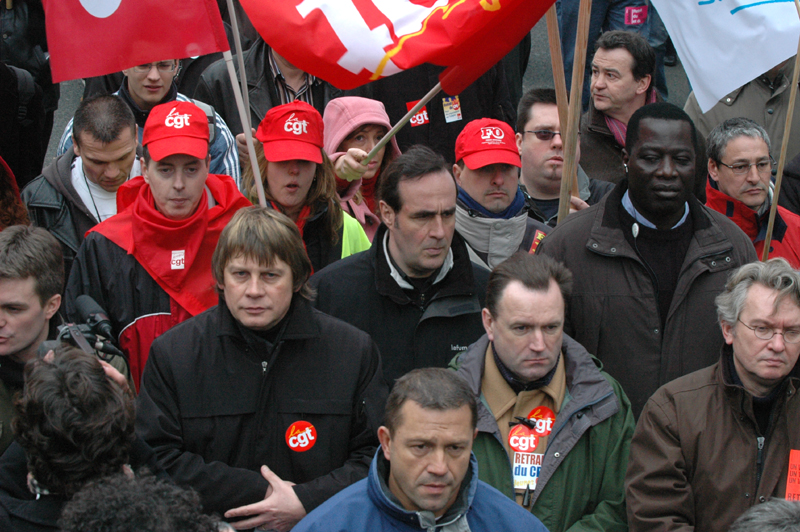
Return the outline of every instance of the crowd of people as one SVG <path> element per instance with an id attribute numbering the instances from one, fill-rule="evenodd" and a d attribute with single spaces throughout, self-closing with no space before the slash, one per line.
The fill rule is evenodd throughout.
<path id="1" fill-rule="evenodd" d="M 539 87 L 521 91 L 521 76 L 498 63 L 454 100 L 436 98 L 397 136 L 371 154 L 439 68 L 428 64 L 347 92 L 292 66 L 258 36 L 243 54 L 258 169 L 252 168 L 224 64 L 217 61 L 178 87 L 182 61 L 169 57 L 91 83 L 113 88 L 84 98 L 60 139 L 58 157 L 20 187 L 9 164 L 0 167 L 0 529 L 12 531 L 352 531 L 367 530 L 490 531 L 800 531 L 800 212 L 792 182 L 800 153 L 788 153 L 786 201 L 774 187 L 776 127 L 758 118 L 789 91 L 773 92 L 770 102 L 718 106 L 703 115 L 691 95 L 684 110 L 662 100 L 664 50 L 653 46 L 643 28 L 612 28 L 601 20 L 589 62 L 589 87 L 576 153 L 565 153 L 555 91 Z M 563 166 L 569 157 L 580 163 L 569 215 L 557 225 Z M 791 73 L 781 64 L 763 76 L 773 82 Z M 574 5 L 561 4 L 564 33 Z M 769 246 L 766 239 L 771 207 L 777 210 Z M 650 2 L 624 2 L 637 11 Z M 744 86 L 739 99 L 760 89 Z"/>

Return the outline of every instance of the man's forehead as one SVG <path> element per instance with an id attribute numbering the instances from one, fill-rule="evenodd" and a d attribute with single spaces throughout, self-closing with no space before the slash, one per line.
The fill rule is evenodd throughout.
<path id="1" fill-rule="evenodd" d="M 668 145 L 683 148 L 689 147 L 694 153 L 694 145 L 692 141 L 692 133 L 691 124 L 683 120 L 659 118 L 660 117 L 647 117 L 640 120 L 639 125 L 639 133 L 635 144 L 633 150 L 645 148 L 655 145 Z"/>
<path id="2" fill-rule="evenodd" d="M 749 319 L 762 319 L 781 318 L 788 312 L 800 313 L 800 305 L 788 294 L 781 295 L 779 291 L 759 283 L 755 283 L 748 288 L 742 310 L 742 314 L 746 314 Z"/>
<path id="3" fill-rule="evenodd" d="M 634 60 L 633 55 L 624 47 L 616 48 L 602 48 L 598 49 L 592 61 L 592 65 L 603 68 L 619 70 L 623 74 L 628 72 L 632 72 Z"/>
<path id="4" fill-rule="evenodd" d="M 135 148 L 136 140 L 133 129 L 128 127 L 122 127 L 117 137 L 107 144 L 97 138 L 89 131 L 81 131 L 78 135 L 78 143 L 81 149 L 88 150 L 100 153 L 129 148 L 131 144 Z"/>
<path id="5" fill-rule="evenodd" d="M 398 191 L 401 201 L 403 210 L 413 211 L 428 210 L 427 206 L 438 203 L 439 198 L 427 193 L 432 187 L 448 187 L 452 186 L 452 205 L 455 206 L 457 194 L 457 190 L 454 178 L 445 169 L 409 179 L 404 180 L 398 183 Z M 445 210 L 449 207 L 445 206 Z"/>
<path id="6" fill-rule="evenodd" d="M 722 152 L 731 157 L 737 157 L 749 148 L 749 147 L 756 146 L 759 151 L 763 151 L 765 155 L 768 155 L 769 149 L 765 141 L 761 138 L 748 135 L 738 135 L 728 140 L 723 148 Z M 748 141 L 746 145 L 737 141 L 741 140 Z"/>
<path id="7" fill-rule="evenodd" d="M 547 125 L 552 127 L 559 128 L 560 124 L 557 105 L 548 103 L 535 103 L 530 108 L 528 124 L 526 125 Z"/>

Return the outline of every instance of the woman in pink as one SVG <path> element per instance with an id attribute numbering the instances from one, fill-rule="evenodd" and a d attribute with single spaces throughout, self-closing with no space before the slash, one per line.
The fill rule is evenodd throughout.
<path id="1" fill-rule="evenodd" d="M 343 210 L 358 220 L 371 242 L 380 223 L 375 192 L 381 171 L 401 153 L 394 137 L 366 166 L 360 163 L 391 128 L 389 118 L 382 103 L 372 99 L 357 97 L 340 97 L 329 102 L 324 113 L 324 149 L 334 164 L 337 189 Z"/>

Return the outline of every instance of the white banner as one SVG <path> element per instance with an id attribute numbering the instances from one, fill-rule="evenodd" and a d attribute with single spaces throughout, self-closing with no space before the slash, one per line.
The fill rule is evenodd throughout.
<path id="1" fill-rule="evenodd" d="M 800 37 L 800 19 L 793 0 L 651 0 L 663 20 L 677 51 L 701 109 L 706 112 L 727 94 L 759 76 L 781 62 L 795 55 Z"/>

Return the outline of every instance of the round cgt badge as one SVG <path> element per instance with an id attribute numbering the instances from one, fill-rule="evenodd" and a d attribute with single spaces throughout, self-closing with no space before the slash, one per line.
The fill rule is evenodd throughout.
<path id="1" fill-rule="evenodd" d="M 317 433 L 315 427 L 310 423 L 306 421 L 298 421 L 289 426 L 285 435 L 285 439 L 288 446 L 293 450 L 297 452 L 304 452 L 309 450 L 315 445 L 317 438 Z"/>
<path id="2" fill-rule="evenodd" d="M 533 430 L 522 424 L 513 426 L 509 433 L 509 447 L 514 451 L 522 453 L 532 453 L 538 445 L 539 438 Z"/>

